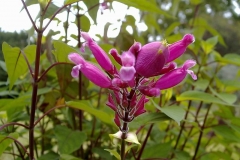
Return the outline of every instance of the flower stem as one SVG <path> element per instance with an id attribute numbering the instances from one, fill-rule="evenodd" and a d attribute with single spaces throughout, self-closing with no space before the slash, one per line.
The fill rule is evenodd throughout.
<path id="1" fill-rule="evenodd" d="M 140 160 L 142 154 L 146 145 L 148 138 L 149 137 L 152 130 L 154 124 L 150 124 L 152 125 L 150 126 L 146 136 L 143 143 L 138 155 L 136 159 L 136 160 Z"/>
<path id="2" fill-rule="evenodd" d="M 125 160 L 125 139 L 122 139 L 121 142 L 121 160 Z"/>

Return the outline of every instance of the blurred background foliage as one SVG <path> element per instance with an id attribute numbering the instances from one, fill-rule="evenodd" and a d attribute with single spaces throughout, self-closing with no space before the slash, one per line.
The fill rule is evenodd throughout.
<path id="1" fill-rule="evenodd" d="M 239 47 L 240 37 L 240 9 L 240 0 L 214 0 L 210 1 L 204 0 L 122 0 L 114 1 L 84 0 L 79 3 L 74 3 L 61 13 L 66 13 L 64 19 L 54 18 L 57 23 L 63 27 L 64 32 L 60 33 L 52 28 L 43 36 L 41 63 L 41 73 L 45 72 L 49 66 L 57 62 L 68 62 L 66 57 L 71 52 L 79 52 L 90 61 L 96 62 L 89 52 L 81 53 L 78 48 L 82 45 L 79 41 L 78 30 L 89 31 L 95 38 L 100 46 L 107 52 L 112 48 L 117 48 L 120 52 L 127 50 L 136 40 L 143 45 L 151 41 L 158 41 L 166 39 L 170 43 L 180 40 L 184 34 L 189 33 L 195 34 L 196 41 L 177 62 L 179 67 L 187 59 L 195 59 L 198 65 L 193 69 L 199 78 L 195 83 L 189 78 L 175 88 L 163 91 L 160 98 L 154 98 L 153 102 L 164 108 L 176 105 L 184 109 L 184 119 L 180 125 L 173 121 L 155 121 L 151 119 L 147 122 L 140 116 L 129 130 L 136 131 L 139 127 L 143 127 L 138 134 L 139 141 L 143 144 L 150 125 L 154 124 L 149 138 L 141 159 L 168 159 L 185 160 L 190 159 L 197 160 L 222 160 L 240 159 L 240 98 L 239 94 L 240 69 L 240 51 Z M 119 150 L 117 144 L 112 145 L 108 135 L 116 132 L 117 128 L 113 123 L 114 113 L 105 105 L 108 91 L 95 86 L 83 77 L 81 84 L 70 76 L 72 65 L 58 65 L 49 70 L 39 83 L 37 119 L 50 110 L 57 106 L 62 105 L 67 101 L 81 99 L 85 100 L 80 105 L 74 109 L 65 107 L 56 109 L 41 120 L 35 129 L 36 158 L 40 160 L 49 159 L 59 159 L 74 160 L 81 155 L 82 159 L 116 159 L 103 149 L 112 149 Z M 9 91 L 9 79 L 6 65 L 1 47 L 0 56 L 0 113 L 1 125 L 11 122 L 21 122 L 29 125 L 29 106 L 32 87 L 28 69 L 20 71 L 12 89 Z M 27 130 L 20 127 L 15 126 L 6 128 L 0 131 L 0 151 L 1 159 L 21 159 L 23 152 L 19 145 L 10 140 L 2 140 L 8 135 L 15 137 L 27 148 Z M 11 33 L 0 30 L 0 43 L 6 42 L 13 47 L 17 47 L 28 53 L 35 53 L 36 36 L 32 27 L 28 32 Z M 102 31 L 96 33 L 92 27 L 98 28 L 98 16 L 105 16 L 106 12 L 115 13 L 115 9 L 122 4 L 126 5 L 127 10 L 138 9 L 137 15 L 130 12 L 122 12 L 123 18 L 113 22 L 107 22 Z M 46 15 L 46 19 L 52 16 L 59 7 L 54 0 Z M 79 131 L 79 113 L 77 108 L 84 110 L 84 118 L 83 131 Z M 127 159 L 134 159 L 138 155 L 137 148 L 132 148 Z M 152 102 L 148 103 L 145 108 L 151 113 L 157 111 Z M 68 35 L 70 25 L 76 25 L 75 34 Z M 38 4 L 37 0 L 31 1 L 26 0 L 27 6 Z M 71 22 L 67 18 L 71 14 L 75 16 L 75 21 Z M 177 117 L 181 116 L 173 110 L 169 113 Z M 72 135 L 70 140 L 66 142 L 66 137 Z M 80 96 L 78 86 L 82 87 Z M 34 46 L 29 47 L 30 43 Z M 83 149 L 79 149 L 81 145 Z"/>

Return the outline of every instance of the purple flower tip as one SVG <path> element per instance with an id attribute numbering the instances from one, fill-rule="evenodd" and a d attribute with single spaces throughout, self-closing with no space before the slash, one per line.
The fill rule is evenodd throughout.
<path id="1" fill-rule="evenodd" d="M 194 36 L 191 34 L 186 34 L 185 36 L 184 34 L 183 41 L 186 45 L 188 45 L 194 42 L 195 40 Z"/>

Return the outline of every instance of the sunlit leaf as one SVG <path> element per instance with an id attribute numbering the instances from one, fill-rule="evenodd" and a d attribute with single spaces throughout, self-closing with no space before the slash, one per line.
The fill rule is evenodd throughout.
<path id="1" fill-rule="evenodd" d="M 57 139 L 58 143 L 58 149 L 61 154 L 69 154 L 79 149 L 82 144 L 87 138 L 86 134 L 84 132 L 76 131 L 70 129 L 64 126 L 55 126 L 54 129 L 54 133 Z"/>
<path id="2" fill-rule="evenodd" d="M 75 49 L 69 46 L 65 43 L 61 41 L 54 41 L 53 43 L 55 50 L 54 49 L 53 53 L 55 57 L 58 62 L 69 62 L 68 58 L 68 54 L 72 53 L 75 52 L 73 53 L 77 53 L 79 52 Z"/>
<path id="3" fill-rule="evenodd" d="M 117 1 L 120 2 L 129 6 L 131 6 L 139 9 L 143 11 L 154 12 L 154 13 L 158 13 L 167 16 L 165 17 L 173 18 L 172 16 L 165 11 L 161 9 L 156 5 L 155 1 L 139 0 L 121 0 Z"/>
<path id="4" fill-rule="evenodd" d="M 97 17 L 97 13 L 99 9 L 99 4 L 100 6 L 99 1 L 100 0 L 86 0 L 88 1 L 83 1 L 84 3 L 87 7 L 88 8 L 88 12 L 90 16 L 93 20 L 96 25 L 97 21 L 96 23 Z"/>
<path id="5" fill-rule="evenodd" d="M 27 72 L 28 67 L 26 62 L 19 48 L 15 47 L 14 48 L 9 45 L 5 42 L 3 42 L 2 47 L 4 58 L 5 60 L 8 73 L 8 75 L 10 83 L 9 89 L 12 89 L 13 85 L 20 76 Z M 28 59 L 28 60 L 30 64 L 33 60 L 33 55 L 35 55 L 35 52 L 34 47 L 36 46 L 29 46 L 23 51 L 27 51 L 26 56 Z"/>
<path id="6" fill-rule="evenodd" d="M 76 2 L 79 2 L 81 0 L 65 0 L 64 3 L 64 5 L 67 5 L 72 4 Z"/>
<path id="7" fill-rule="evenodd" d="M 85 32 L 88 32 L 90 28 L 91 24 L 90 25 L 90 21 L 87 16 L 83 15 L 79 17 L 80 19 L 81 30 Z M 77 18 L 75 22 L 77 26 L 77 23 L 78 25 Z"/>

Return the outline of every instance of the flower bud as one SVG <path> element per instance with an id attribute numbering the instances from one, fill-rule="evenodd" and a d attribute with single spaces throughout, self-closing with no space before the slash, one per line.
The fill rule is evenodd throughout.
<path id="1" fill-rule="evenodd" d="M 110 73 L 114 72 L 113 71 L 113 65 L 110 59 L 102 48 L 95 42 L 93 40 L 88 34 L 89 33 L 83 32 L 81 32 L 81 36 L 86 40 L 86 43 L 82 46 L 85 47 L 83 46 L 88 46 L 89 48 L 92 52 L 97 61 L 102 68 Z M 84 50 L 83 47 L 82 50 Z"/>
<path id="2" fill-rule="evenodd" d="M 194 36 L 191 34 L 186 34 L 182 39 L 182 40 L 176 42 L 170 45 L 169 46 L 169 57 L 167 61 L 168 62 L 170 62 L 181 56 L 186 50 L 186 48 L 187 48 L 189 44 L 193 43 L 195 40 Z"/>
<path id="3" fill-rule="evenodd" d="M 193 60 L 187 60 L 183 65 L 182 67 L 175 69 L 165 74 L 158 80 L 156 82 L 154 86 L 155 87 L 160 89 L 161 90 L 170 88 L 175 86 L 184 80 L 184 78 L 188 75 L 186 74 L 190 74 L 193 79 L 196 80 L 197 78 L 197 77 L 192 70 L 190 70 L 188 69 L 194 66 L 195 66 L 196 62 Z"/>
<path id="4" fill-rule="evenodd" d="M 165 64 L 167 59 L 168 59 L 169 53 L 168 46 L 167 48 L 167 44 L 164 40 L 163 42 L 152 42 L 145 45 L 142 48 L 137 55 L 137 57 L 135 67 L 138 74 L 145 77 L 150 77 L 154 76 L 159 75 L 159 73 Z"/>
<path id="5" fill-rule="evenodd" d="M 103 88 L 110 88 L 111 86 L 111 82 L 110 78 L 105 75 L 99 68 L 89 62 L 85 61 L 80 55 L 76 53 L 73 53 L 68 55 L 69 60 L 70 60 L 76 64 L 76 66 L 74 66 L 71 73 L 73 77 L 77 78 L 79 74 L 79 70 L 80 71 L 92 82 L 98 86 L 99 86 Z"/>

